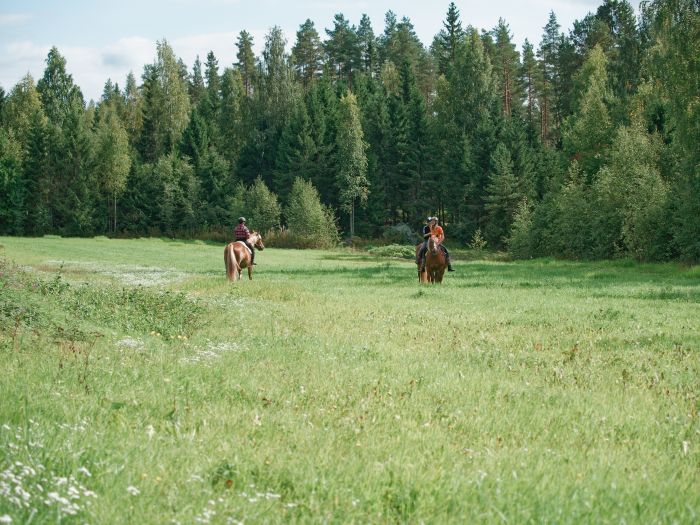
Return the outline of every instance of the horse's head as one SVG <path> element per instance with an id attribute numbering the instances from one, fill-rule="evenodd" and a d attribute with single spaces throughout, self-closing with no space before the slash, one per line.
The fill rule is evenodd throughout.
<path id="1" fill-rule="evenodd" d="M 431 235 L 429 239 L 428 246 L 428 250 L 430 253 L 434 255 L 438 253 L 439 247 L 439 243 L 437 238 L 435 235 Z"/>
<path id="2" fill-rule="evenodd" d="M 248 240 L 248 242 L 252 245 L 257 249 L 262 250 L 265 248 L 263 242 L 262 237 L 259 232 L 252 232 Z"/>

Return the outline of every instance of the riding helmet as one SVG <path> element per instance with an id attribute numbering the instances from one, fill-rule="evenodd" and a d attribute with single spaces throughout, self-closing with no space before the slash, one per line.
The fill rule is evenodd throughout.
<path id="1" fill-rule="evenodd" d="M 245 217 L 240 217 L 238 220 L 239 223 L 245 223 L 246 221 Z"/>

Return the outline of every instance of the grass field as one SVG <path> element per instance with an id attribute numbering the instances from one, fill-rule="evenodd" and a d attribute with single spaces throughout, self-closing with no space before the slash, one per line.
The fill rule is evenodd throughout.
<path id="1" fill-rule="evenodd" d="M 346 251 L 266 250 L 258 255 L 255 279 L 232 284 L 225 280 L 222 246 L 198 242 L 2 237 L 0 245 L 0 523 L 548 523 L 698 523 L 700 513 L 700 267 L 637 264 L 629 262 L 578 263 L 547 260 L 504 262 L 459 259 L 441 287 L 418 286 L 412 261 L 384 259 Z"/>

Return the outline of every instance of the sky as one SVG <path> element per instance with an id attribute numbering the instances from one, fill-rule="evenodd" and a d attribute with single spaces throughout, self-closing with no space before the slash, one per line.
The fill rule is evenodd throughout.
<path id="1" fill-rule="evenodd" d="M 87 100 L 100 98 L 107 78 L 123 87 L 128 73 L 133 72 L 139 84 L 144 65 L 155 62 L 157 41 L 166 39 L 190 69 L 198 55 L 203 63 L 209 50 L 214 52 L 221 70 L 235 62 L 237 35 L 244 29 L 254 36 L 256 55 L 262 51 L 265 34 L 275 25 L 281 27 L 291 49 L 300 25 L 309 17 L 324 40 L 326 28 L 332 28 L 334 14 L 341 13 L 356 26 L 364 12 L 369 16 L 376 36 L 383 32 L 385 13 L 392 9 L 399 19 L 408 16 L 423 44 L 428 46 L 442 27 L 450 0 L 413 0 L 295 0 L 119 0 L 0 0 L 0 85 L 8 93 L 21 78 L 30 73 L 36 81 L 42 76 L 48 51 L 55 45 L 67 61 L 67 69 Z M 537 47 L 550 11 L 554 11 L 563 31 L 568 32 L 575 21 L 596 10 L 603 0 L 455 0 L 463 24 L 490 31 L 497 24 L 499 17 L 506 19 L 519 50 L 526 38 Z"/>

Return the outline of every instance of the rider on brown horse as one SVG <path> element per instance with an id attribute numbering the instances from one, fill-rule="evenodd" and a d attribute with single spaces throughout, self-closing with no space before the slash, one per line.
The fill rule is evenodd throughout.
<path id="1" fill-rule="evenodd" d="M 442 243 L 444 240 L 444 232 L 441 226 L 438 225 L 438 217 L 428 217 L 427 221 L 428 221 L 427 225 L 423 227 L 423 235 L 424 241 L 418 254 L 418 262 L 420 265 L 420 272 L 425 271 L 425 257 L 428 246 L 428 242 L 431 235 L 435 235 L 438 238 L 439 246 L 444 251 L 449 273 L 455 271 L 451 265 L 450 255 L 446 247 Z"/>
<path id="2" fill-rule="evenodd" d="M 250 245 L 247 241 L 251 234 L 249 230 L 246 225 L 246 220 L 243 216 L 238 219 L 239 224 L 235 227 L 234 231 L 235 241 L 243 241 L 246 245 L 251 251 L 251 265 L 257 265 L 254 261 L 255 255 L 255 251 L 254 246 Z"/>

